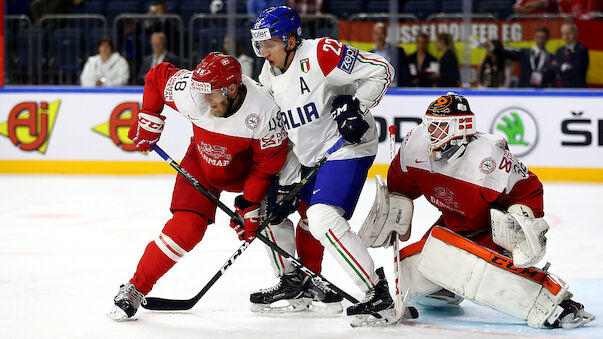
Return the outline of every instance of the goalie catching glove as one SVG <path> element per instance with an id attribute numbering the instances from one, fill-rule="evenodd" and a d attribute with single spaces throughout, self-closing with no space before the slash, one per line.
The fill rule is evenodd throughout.
<path id="1" fill-rule="evenodd" d="M 248 201 L 242 194 L 236 197 L 234 202 L 236 213 L 240 215 L 244 219 L 244 223 L 243 227 L 238 220 L 231 219 L 230 224 L 231 228 L 233 228 L 237 234 L 240 240 L 244 240 L 249 242 L 255 238 L 257 229 L 258 229 L 260 222 L 260 204 L 255 202 Z"/>
<path id="2" fill-rule="evenodd" d="M 546 239 L 545 235 L 549 228 L 548 223 L 542 218 L 535 218 L 532 210 L 524 205 L 517 204 L 510 206 L 507 213 L 494 209 L 490 210 L 492 233 L 492 238 L 495 243 L 512 253 L 513 264 L 517 267 L 522 268 L 533 266 L 541 260 L 546 251 Z"/>
<path id="3" fill-rule="evenodd" d="M 333 118 L 337 123 L 338 129 L 341 136 L 347 141 L 351 143 L 359 143 L 362 137 L 369 128 L 368 124 L 363 118 L 359 105 L 359 100 L 349 95 L 342 95 L 335 98 L 332 104 L 332 108 L 331 113 Z"/>
<path id="4" fill-rule="evenodd" d="M 158 142 L 164 127 L 164 121 L 167 117 L 159 115 L 160 116 L 139 112 L 137 122 L 132 125 L 128 133 L 128 137 L 135 145 L 138 150 L 142 152 L 146 152 L 150 150 L 152 146 Z"/>

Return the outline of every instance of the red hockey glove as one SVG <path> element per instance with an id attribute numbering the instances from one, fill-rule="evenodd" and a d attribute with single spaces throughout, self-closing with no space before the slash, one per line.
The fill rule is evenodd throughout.
<path id="1" fill-rule="evenodd" d="M 236 197 L 234 202 L 236 213 L 243 217 L 244 221 L 244 229 L 241 229 L 241 226 L 233 220 L 231 220 L 230 225 L 235 231 L 239 237 L 239 239 L 249 242 L 255 238 L 257 229 L 258 229 L 260 222 L 260 204 L 255 202 L 251 202 L 244 198 L 242 194 Z"/>
<path id="2" fill-rule="evenodd" d="M 132 140 L 138 150 L 142 152 L 149 151 L 152 146 L 157 143 L 164 128 L 164 124 L 165 116 L 156 116 L 140 112 L 138 115 L 138 122 L 132 125 L 128 133 L 128 138 Z"/>

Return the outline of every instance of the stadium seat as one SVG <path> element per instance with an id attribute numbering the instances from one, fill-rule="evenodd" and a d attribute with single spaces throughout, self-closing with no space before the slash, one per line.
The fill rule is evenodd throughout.
<path id="1" fill-rule="evenodd" d="M 389 12 L 389 0 L 371 0 L 366 3 L 365 12 L 370 13 L 384 13 Z"/>
<path id="2" fill-rule="evenodd" d="M 211 0 L 184 0 L 180 5 L 180 14 L 182 18 L 183 24 L 185 27 L 189 27 L 189 22 L 191 18 L 194 14 L 203 13 L 210 13 L 210 7 Z"/>
<path id="3" fill-rule="evenodd" d="M 99 14 L 103 15 L 105 12 L 105 3 L 102 1 L 87 0 L 77 6 L 72 6 L 69 13 L 76 14 Z"/>
<path id="4" fill-rule="evenodd" d="M 498 19 L 502 20 L 506 20 L 509 15 L 513 14 L 513 1 L 507 0 L 485 0 L 479 2 L 479 11 L 482 13 L 491 13 L 496 15 Z"/>
<path id="5" fill-rule="evenodd" d="M 135 1 L 114 1 L 107 4 L 106 12 L 107 22 L 109 26 L 112 26 L 114 20 L 117 16 L 121 14 L 134 13 L 139 13 L 139 3 Z"/>
<path id="6" fill-rule="evenodd" d="M 358 0 L 331 0 L 327 2 L 327 6 L 328 12 L 336 16 L 340 19 L 347 19 L 350 15 L 355 14 L 362 12 L 362 1 Z"/>
<path id="7" fill-rule="evenodd" d="M 83 34 L 81 30 L 76 28 L 61 28 L 54 31 L 51 36 L 50 47 L 50 52 L 51 64 L 58 70 L 59 76 L 59 84 L 76 84 L 76 74 L 78 74 L 82 66 L 82 57 L 80 53 L 82 49 Z M 67 80 L 63 81 L 62 75 L 65 75 Z"/>
<path id="8" fill-rule="evenodd" d="M 439 3 L 435 0 L 410 0 L 405 3 L 404 8 L 404 13 L 413 14 L 417 16 L 420 20 L 424 20 L 426 17 L 439 11 Z"/>

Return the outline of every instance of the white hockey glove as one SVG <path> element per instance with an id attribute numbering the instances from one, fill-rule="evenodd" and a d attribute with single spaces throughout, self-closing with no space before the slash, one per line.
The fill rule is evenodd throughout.
<path id="1" fill-rule="evenodd" d="M 549 228 L 548 223 L 542 218 L 535 218 L 532 210 L 524 205 L 516 204 L 508 208 L 508 214 L 495 209 L 490 210 L 492 233 L 492 240 L 498 245 L 511 252 L 514 266 L 521 268 L 533 266 L 542 259 L 546 251 L 546 239 L 545 235 Z"/>
<path id="2" fill-rule="evenodd" d="M 359 236 L 366 247 L 383 247 L 388 248 L 391 244 L 392 237 L 395 233 L 399 235 L 400 240 L 405 241 L 410 237 L 411 223 L 414 207 L 412 200 L 402 195 L 389 192 L 381 176 L 377 175 L 375 179 L 376 187 L 376 196 L 372 207 L 366 219 L 358 232 Z"/>

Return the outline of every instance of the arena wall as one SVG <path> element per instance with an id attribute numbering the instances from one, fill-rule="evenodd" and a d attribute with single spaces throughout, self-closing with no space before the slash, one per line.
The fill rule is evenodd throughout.
<path id="1" fill-rule="evenodd" d="M 172 174 L 173 170 L 154 153 L 138 153 L 126 136 L 142 98 L 142 88 L 106 89 L 91 89 L 56 87 L 34 87 L 30 88 L 0 88 L 0 173 L 25 174 Z M 597 90 L 570 91 L 566 90 L 459 90 L 469 101 L 476 118 L 478 131 L 493 133 L 508 139 L 511 151 L 544 181 L 570 181 L 603 182 L 603 91 Z M 369 176 L 380 174 L 385 176 L 389 160 L 389 148 L 387 138 L 387 127 L 392 124 L 398 126 L 397 141 L 399 145 L 407 131 L 417 125 L 430 102 L 447 91 L 436 89 L 391 89 L 376 108 L 372 110 L 380 131 L 380 149 Z M 190 123 L 167 106 L 164 113 L 167 117 L 165 130 L 158 144 L 174 158 L 179 159 L 184 155 L 192 130 Z"/>

